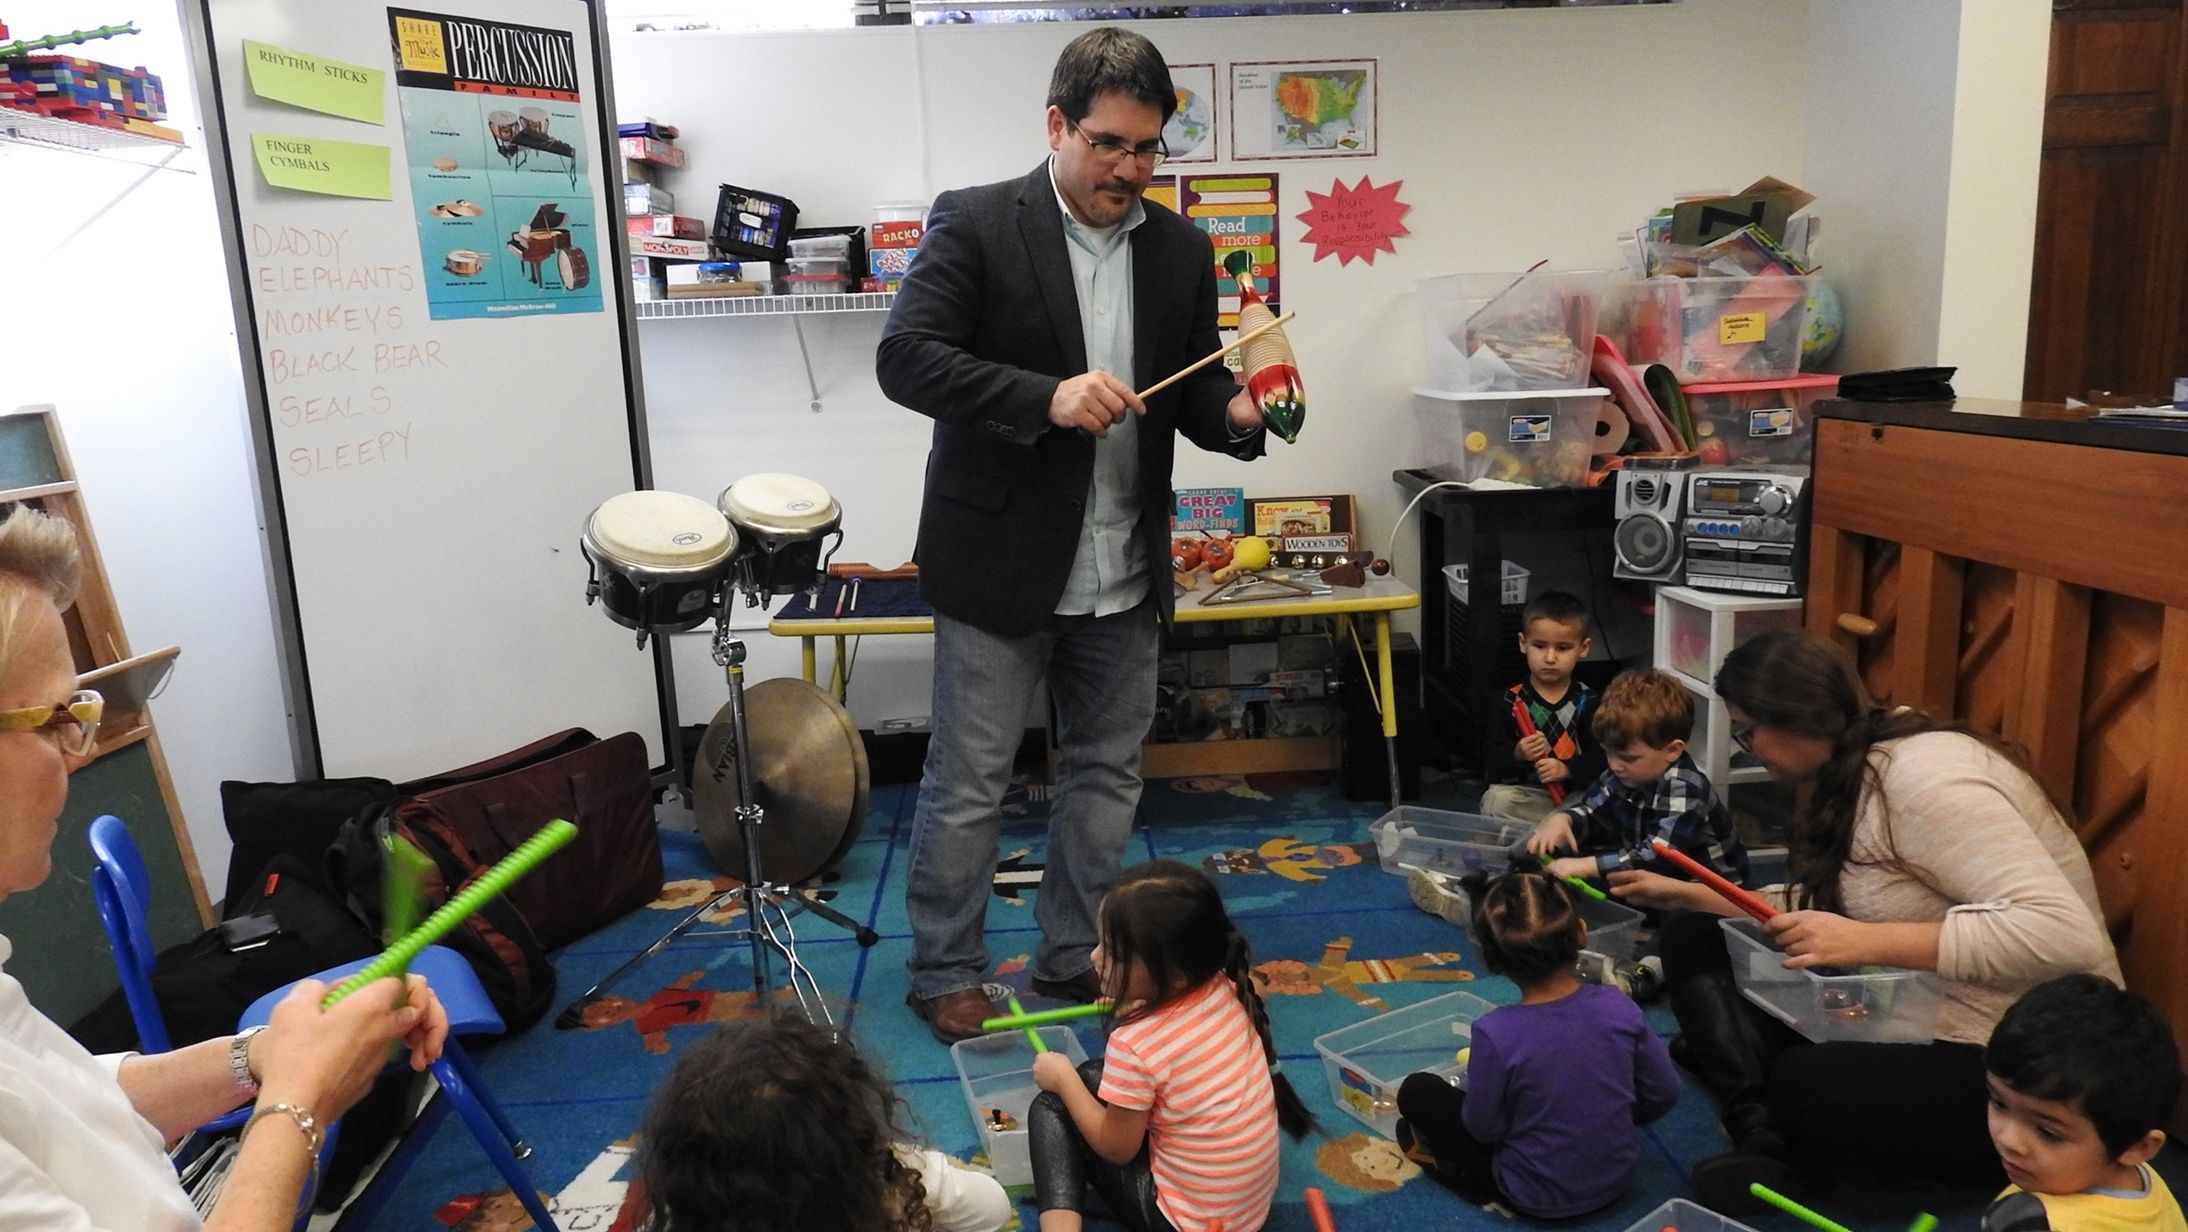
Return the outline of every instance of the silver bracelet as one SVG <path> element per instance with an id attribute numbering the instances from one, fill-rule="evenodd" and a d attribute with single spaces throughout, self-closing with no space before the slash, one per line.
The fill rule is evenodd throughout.
<path id="1" fill-rule="evenodd" d="M 257 1105 L 238 1133 L 239 1144 L 261 1118 L 273 1113 L 280 1113 L 288 1116 L 305 1138 L 310 1168 L 310 1175 L 296 1210 L 300 1214 L 307 1209 L 315 1196 L 320 1178 L 320 1154 L 323 1138 L 321 1127 L 313 1115 L 300 1106 L 284 1102 Z"/>
<path id="2" fill-rule="evenodd" d="M 249 1045 L 251 1040 L 266 1029 L 262 1024 L 243 1029 L 235 1034 L 231 1039 L 227 1057 L 229 1070 L 236 1086 L 248 1095 L 255 1095 L 260 1084 L 250 1068 L 249 1059 Z"/>

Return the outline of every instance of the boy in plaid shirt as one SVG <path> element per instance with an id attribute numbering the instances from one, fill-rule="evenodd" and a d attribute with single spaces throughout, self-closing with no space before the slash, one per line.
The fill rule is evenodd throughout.
<path id="1" fill-rule="evenodd" d="M 1665 672 L 1649 670 L 1624 672 L 1607 687 L 1593 721 L 1594 733 L 1608 757 L 1608 768 L 1580 795 L 1545 817 L 1526 844 L 1528 852 L 1542 857 L 1566 849 L 1580 854 L 1551 860 L 1548 871 L 1557 876 L 1605 877 L 1613 871 L 1644 869 L 1687 880 L 1686 874 L 1653 851 L 1651 840 L 1661 837 L 1680 852 L 1716 870 L 1738 885 L 1747 882 L 1748 856 L 1713 785 L 1685 751 L 1693 722 L 1693 700 L 1683 685 Z"/>

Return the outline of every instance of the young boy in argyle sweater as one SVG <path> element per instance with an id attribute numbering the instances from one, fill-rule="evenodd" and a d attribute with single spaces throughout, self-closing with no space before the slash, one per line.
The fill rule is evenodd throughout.
<path id="1" fill-rule="evenodd" d="M 1489 816 L 1538 823 L 1553 810 L 1552 785 L 1563 795 L 1576 795 L 1605 770 L 1606 761 L 1590 729 L 1598 698 L 1594 691 L 1574 678 L 1575 666 L 1590 652 L 1589 615 L 1580 598 L 1552 590 L 1536 597 L 1524 608 L 1519 644 L 1528 668 L 1528 677 L 1497 695 L 1498 711 L 1486 717 L 1487 738 L 1481 755 L 1489 787 L 1482 797 L 1481 812 Z M 1518 715 L 1525 710 L 1532 733 L 1523 731 Z"/>

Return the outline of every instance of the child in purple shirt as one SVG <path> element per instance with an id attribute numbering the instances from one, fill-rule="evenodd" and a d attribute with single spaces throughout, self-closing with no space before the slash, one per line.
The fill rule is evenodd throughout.
<path id="1" fill-rule="evenodd" d="M 1618 1199 L 1630 1183 L 1640 1151 L 1634 1128 L 1664 1115 L 1677 1100 L 1681 1084 L 1667 1050 L 1630 999 L 1614 988 L 1584 983 L 1572 971 L 1587 930 L 1568 887 L 1539 873 L 1520 872 L 1498 877 L 1475 899 L 1473 930 L 1490 972 L 1511 977 L 1522 993 L 1519 1004 L 1497 1008 L 1473 1023 L 1463 1091 L 1435 1073 L 1409 1074 L 1400 1087 L 1398 1141 L 1415 1159 L 1427 1152 L 1432 1174 L 1468 1200 L 1484 1205 L 1495 1201 L 1529 1217 L 1558 1218 L 1589 1213 Z"/>

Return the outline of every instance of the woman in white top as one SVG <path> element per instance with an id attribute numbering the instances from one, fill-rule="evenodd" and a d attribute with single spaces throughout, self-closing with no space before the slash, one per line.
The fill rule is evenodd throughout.
<path id="1" fill-rule="evenodd" d="M 277 1006 L 265 1030 L 157 1054 L 94 1058 L 28 1002 L 19 983 L 0 970 L 0 1232 L 182 1232 L 202 1226 L 163 1150 L 165 1142 L 256 1097 L 256 1106 L 224 1193 L 203 1226 L 221 1232 L 288 1229 L 309 1192 L 323 1127 L 361 1098 L 397 1040 L 408 1046 L 412 1067 L 423 1070 L 439 1052 L 448 1025 L 445 1012 L 421 979 L 379 981 L 322 1013 L 323 988 L 308 982 Z M 72 603 L 82 567 L 75 532 L 68 523 L 22 507 L 0 524 L 0 898 L 36 888 L 51 871 L 50 851 L 72 770 L 87 760 L 96 733 L 98 698 L 79 691 L 61 611 Z M 13 951 L 0 936 L 0 968 Z"/>
<path id="2" fill-rule="evenodd" d="M 1735 741 L 1780 780 L 1811 784 L 1811 797 L 1787 829 L 1790 884 L 1761 891 L 1779 913 L 1766 926 L 1791 969 L 1884 966 L 1936 972 L 1946 997 L 1931 1043 L 1809 1042 L 1740 996 L 1717 918 L 1739 912 L 1705 886 L 1645 873 L 1612 874 L 1613 892 L 1633 903 L 1675 912 L 1660 933 L 1666 981 L 1682 1033 L 1672 1053 L 1717 1093 L 1734 1151 L 1698 1164 L 1691 1178 L 1698 1198 L 1722 1212 L 1754 1209 L 1746 1186 L 1756 1180 L 1788 1193 L 1838 1166 L 1859 1165 L 1997 1190 L 2004 1177 L 1987 1132 L 1982 1047 L 2003 1011 L 2025 990 L 2061 974 L 2089 972 L 2122 982 L 2085 853 L 2055 802 L 2010 751 L 1990 737 L 1909 709 L 1889 711 L 1872 703 L 1850 658 L 1833 643 L 1805 632 L 1784 629 L 1761 635 L 1729 654 L 1714 683 L 1729 707 Z"/>

